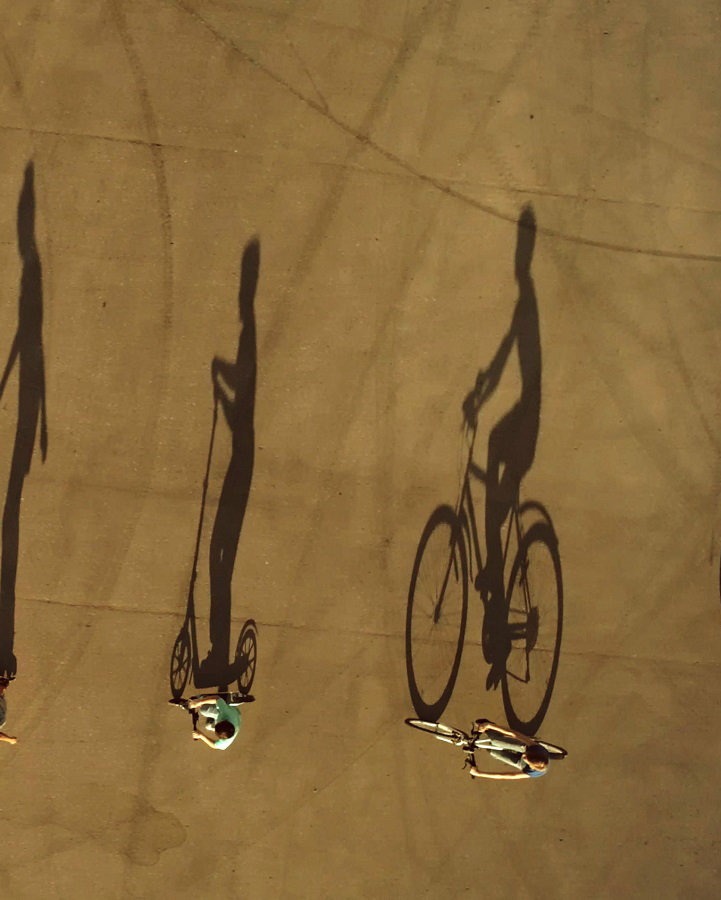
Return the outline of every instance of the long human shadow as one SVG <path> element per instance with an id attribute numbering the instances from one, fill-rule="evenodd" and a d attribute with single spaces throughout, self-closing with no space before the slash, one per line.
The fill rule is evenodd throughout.
<path id="1" fill-rule="evenodd" d="M 512 727 L 534 731 L 541 723 L 550 701 L 559 659 L 563 608 L 563 590 L 558 542 L 549 513 L 540 502 L 520 499 L 520 483 L 533 464 L 539 432 L 541 401 L 541 343 L 537 297 L 531 271 L 537 221 L 529 205 L 519 215 L 514 266 L 518 291 L 510 324 L 488 366 L 480 370 L 474 386 L 462 405 L 469 438 L 467 462 L 456 507 L 444 505 L 435 508 L 422 534 L 412 572 L 406 617 L 406 661 L 411 699 L 420 718 L 438 719 L 450 699 L 460 665 L 466 626 L 469 587 L 479 592 L 483 607 L 482 650 L 489 667 L 486 689 L 502 686 L 505 711 Z M 515 347 L 521 375 L 520 395 L 512 407 L 491 429 L 487 442 L 485 470 L 474 460 L 480 410 L 497 389 Z M 485 554 L 481 549 L 472 489 L 473 482 L 480 482 L 484 489 Z"/>
<path id="2" fill-rule="evenodd" d="M 201 667 L 206 673 L 217 670 L 221 672 L 227 669 L 230 655 L 231 588 L 237 550 L 250 492 L 253 471 L 255 438 L 254 425 L 257 361 L 257 347 L 254 303 L 259 273 L 260 247 L 258 240 L 253 238 L 247 245 L 243 253 L 238 301 L 241 326 L 235 362 L 215 357 L 212 362 L 211 371 L 214 393 L 231 433 L 231 455 L 224 479 L 210 541 L 209 565 L 211 604 L 209 625 L 211 648 Z"/>
<path id="3" fill-rule="evenodd" d="M 34 166 L 31 161 L 26 167 L 17 210 L 18 247 L 22 263 L 22 271 L 18 305 L 18 325 L 0 383 L 0 399 L 13 369 L 17 364 L 19 378 L 17 422 L 2 522 L 2 557 L 0 563 L 0 672 L 13 676 L 17 667 L 14 651 L 15 592 L 19 550 L 20 510 L 24 481 L 30 470 L 39 424 L 40 428 L 39 440 L 42 460 L 46 460 L 48 443 L 46 407 L 44 358 L 42 337 L 43 304 L 42 271 L 35 236 Z"/>
<path id="4" fill-rule="evenodd" d="M 227 361 L 217 357 L 212 360 L 211 373 L 214 397 L 214 411 L 185 621 L 175 642 L 171 658 L 170 679 L 172 696 L 180 697 L 191 670 L 196 687 L 216 685 L 223 691 L 230 681 L 237 678 L 240 692 L 248 693 L 255 673 L 257 657 L 257 630 L 254 620 L 248 619 L 241 630 L 234 656 L 230 661 L 230 636 L 232 601 L 232 580 L 239 541 L 249 497 L 254 463 L 254 417 L 257 362 L 257 349 L 254 304 L 260 266 L 260 243 L 255 237 L 245 247 L 241 264 L 241 276 L 238 302 L 241 327 L 235 361 Z M 219 407 L 231 434 L 231 454 L 224 479 L 211 535 L 209 552 L 210 610 L 209 627 L 211 646 L 208 656 L 199 663 L 195 610 L 194 591 L 211 462 L 218 419 Z"/>
<path id="5" fill-rule="evenodd" d="M 518 294 L 509 328 L 487 369 L 479 371 L 476 387 L 463 406 L 466 413 L 472 396 L 478 411 L 496 389 L 515 346 L 522 380 L 518 402 L 491 429 L 488 440 L 485 474 L 476 469 L 485 480 L 485 523 L 486 563 L 475 579 L 484 600 L 482 642 L 483 654 L 490 667 L 486 681 L 487 690 L 502 685 L 505 713 L 513 726 L 536 731 L 548 708 L 558 666 L 563 616 L 563 587 L 557 537 L 548 510 L 536 501 L 520 502 L 521 482 L 533 464 L 539 433 L 542 391 L 542 356 L 538 301 L 531 269 L 536 237 L 536 217 L 530 204 L 519 215 L 514 265 Z M 515 559 L 509 559 L 509 537 L 515 537 L 517 545 Z M 504 541 L 503 529 L 510 516 Z"/>
<path id="6" fill-rule="evenodd" d="M 471 395 L 479 406 L 486 402 L 497 388 L 514 346 L 517 350 L 521 381 L 520 397 L 508 413 L 496 423 L 489 434 L 485 478 L 485 524 L 486 558 L 484 577 L 488 599 L 485 609 L 483 632 L 484 655 L 491 666 L 486 687 L 495 686 L 500 679 L 509 651 L 508 631 L 502 627 L 506 617 L 504 578 L 504 558 L 501 529 L 519 493 L 521 481 L 530 469 L 534 459 L 540 423 L 541 395 L 541 341 L 537 298 L 531 270 L 536 231 L 536 220 L 531 206 L 523 209 L 518 221 L 515 261 L 515 276 L 519 290 L 510 326 L 488 367 L 479 372 L 476 388 Z"/>

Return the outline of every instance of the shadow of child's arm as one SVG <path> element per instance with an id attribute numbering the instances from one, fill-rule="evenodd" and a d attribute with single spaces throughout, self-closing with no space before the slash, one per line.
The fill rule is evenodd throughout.
<path id="1" fill-rule="evenodd" d="M 2 379 L 0 379 L 0 400 L 3 394 L 11 371 L 19 352 L 19 336 L 16 332 L 5 369 L 3 373 Z"/>
<path id="2" fill-rule="evenodd" d="M 228 388 L 234 392 L 237 387 L 237 370 L 235 364 L 229 362 L 218 357 L 214 357 L 211 364 L 211 378 L 213 386 L 214 396 L 220 403 L 228 426 L 233 429 L 232 419 L 233 401 L 228 392 Z M 226 386 L 222 385 L 223 380 Z"/>

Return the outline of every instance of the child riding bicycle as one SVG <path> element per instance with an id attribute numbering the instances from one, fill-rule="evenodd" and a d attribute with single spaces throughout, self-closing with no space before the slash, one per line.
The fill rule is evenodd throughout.
<path id="1" fill-rule="evenodd" d="M 477 768 L 473 749 L 466 751 L 466 764 L 470 764 L 470 776 L 477 778 L 487 778 L 497 780 L 506 780 L 538 777 L 547 774 L 550 758 L 548 752 L 544 747 L 533 739 L 513 730 L 500 726 L 486 719 L 477 719 L 473 724 L 472 736 L 477 737 L 483 735 L 486 740 L 490 739 L 490 745 L 483 746 L 492 757 L 520 770 L 516 773 L 508 774 L 482 772 Z"/>

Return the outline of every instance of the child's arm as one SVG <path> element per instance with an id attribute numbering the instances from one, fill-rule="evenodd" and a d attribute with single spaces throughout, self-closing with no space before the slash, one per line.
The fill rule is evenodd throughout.
<path id="1" fill-rule="evenodd" d="M 492 722 L 487 722 L 477 727 L 477 731 L 484 732 L 489 729 L 505 736 L 516 739 L 526 747 L 537 742 L 520 733 L 511 729 L 500 726 Z"/>
<path id="2" fill-rule="evenodd" d="M 507 780 L 529 778 L 530 776 L 522 772 L 505 774 L 495 773 L 487 773 L 479 771 L 474 765 L 470 770 L 471 776 L 477 778 L 486 778 L 496 780 Z"/>
<path id="3" fill-rule="evenodd" d="M 215 743 L 204 734 L 196 730 L 193 733 L 193 739 L 201 741 L 213 749 L 215 749 Z"/>
<path id="4" fill-rule="evenodd" d="M 205 695 L 199 699 L 188 701 L 188 709 L 194 709 L 198 708 L 203 705 L 221 699 L 219 694 L 211 694 Z"/>

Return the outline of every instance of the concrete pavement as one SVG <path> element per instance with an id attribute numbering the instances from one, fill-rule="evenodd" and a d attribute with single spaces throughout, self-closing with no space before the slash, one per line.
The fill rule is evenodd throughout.
<path id="1" fill-rule="evenodd" d="M 16 0 L 0 8 L 0 365 L 21 333 L 27 353 L 12 364 L 0 403 L 0 480 L 3 503 L 3 623 L 17 661 L 4 730 L 19 737 L 17 746 L 0 745 L 0 810 L 5 823 L 0 878 L 7 898 L 251 896 L 256 897 L 712 897 L 718 886 L 721 608 L 719 602 L 721 213 L 718 4 L 525 2 L 501 9 L 464 2 L 221 2 L 217 0 L 67 0 L 49 5 Z M 410 731 L 405 636 L 407 589 L 420 533 L 434 506 L 457 499 L 462 401 L 508 331 L 518 293 L 513 269 L 518 216 L 526 203 L 534 208 L 538 231 L 532 265 L 542 352 L 541 431 L 521 494 L 544 502 L 552 514 L 563 571 L 564 617 L 559 670 L 541 733 L 570 753 L 540 782 L 471 782 L 450 749 Z M 253 478 L 232 573 L 230 653 L 247 618 L 257 622 L 258 663 L 241 734 L 229 751 L 215 754 L 191 741 L 188 721 L 166 704 L 171 651 L 185 615 L 213 417 L 212 359 L 237 360 L 242 254 L 254 237 L 259 243 Z M 444 720 L 465 727 L 477 716 L 503 720 L 501 692 L 486 692 L 479 597 L 471 590 L 464 654 Z M 232 455 L 231 431 L 220 416 L 210 463 L 195 594 L 199 658 L 210 648 L 210 540 Z M 514 352 L 491 404 L 481 413 L 480 463 L 491 426 L 516 402 L 522 385 Z M 26 426 L 45 397 L 48 458 Z M 20 232 L 34 236 L 38 269 L 19 254 Z M 32 161 L 32 196 L 21 191 Z"/>

